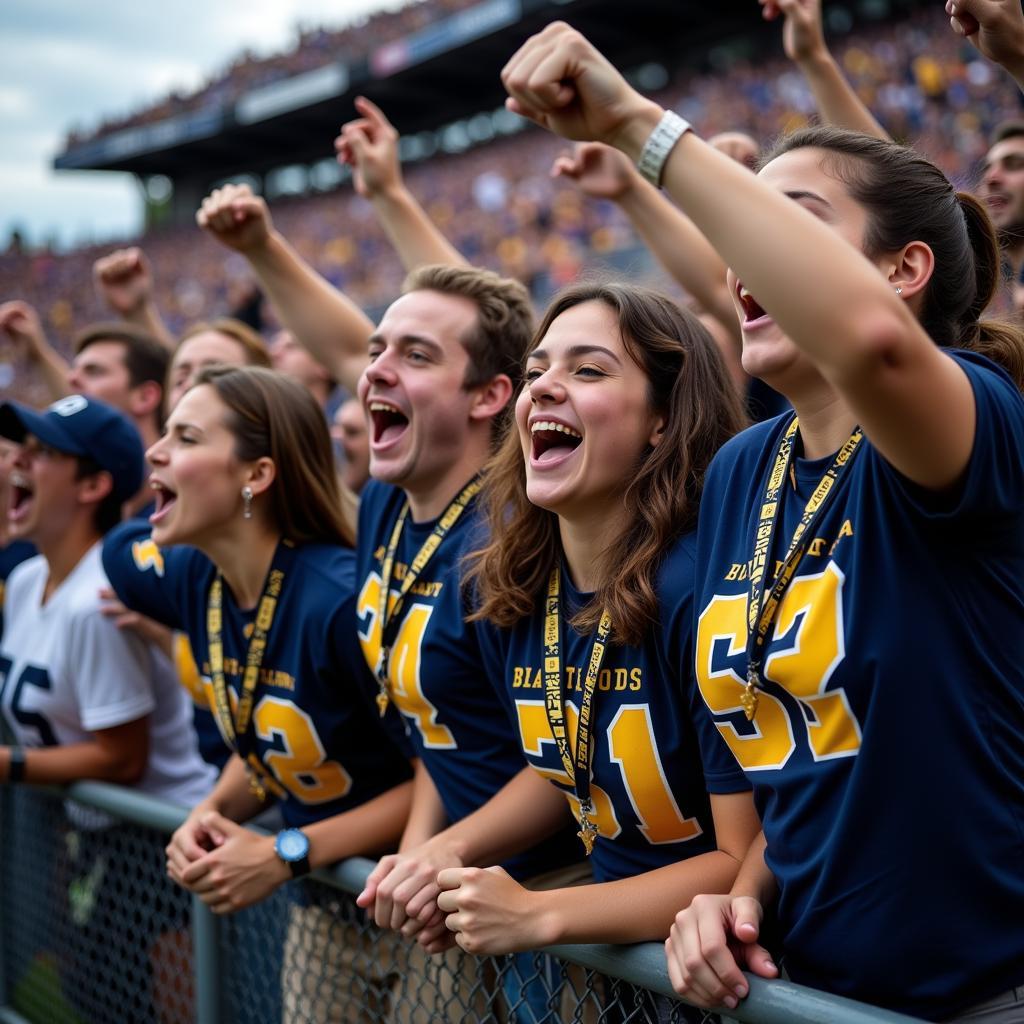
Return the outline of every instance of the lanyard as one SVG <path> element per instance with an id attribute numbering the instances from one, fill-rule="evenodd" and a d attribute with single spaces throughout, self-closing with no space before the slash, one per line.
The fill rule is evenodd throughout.
<path id="1" fill-rule="evenodd" d="M 389 594 L 395 556 L 408 515 L 409 505 L 405 502 L 394 525 L 382 563 L 378 616 L 381 627 L 381 649 L 376 672 L 378 684 L 377 703 L 381 717 L 385 714 L 390 698 L 388 674 L 391 648 L 397 634 L 406 597 L 445 538 L 482 487 L 482 477 L 477 473 L 450 504 L 438 519 L 434 528 L 408 566 L 397 597 L 389 609 Z"/>
<path id="2" fill-rule="evenodd" d="M 278 544 L 259 602 L 247 653 L 242 683 L 235 714 L 232 714 L 225 677 L 222 630 L 223 622 L 223 583 L 221 573 L 217 573 L 209 589 L 207 608 L 208 651 L 216 717 L 228 742 L 247 763 L 251 791 L 262 801 L 266 799 L 267 789 L 250 756 L 254 745 L 252 734 L 252 712 L 259 674 L 284 581 L 286 564 L 290 564 L 294 548 L 290 541 L 283 540 Z"/>
<path id="3" fill-rule="evenodd" d="M 572 783 L 580 805 L 580 830 L 577 834 L 583 844 L 587 857 L 591 854 L 599 831 L 591 819 L 594 809 L 590 794 L 590 758 L 591 716 L 596 685 L 611 629 L 611 620 L 607 611 L 603 610 L 593 642 L 583 686 L 575 753 L 572 749 L 566 726 L 562 682 L 561 657 L 560 568 L 556 566 L 550 574 L 545 608 L 544 661 L 545 708 L 549 725 L 566 773 Z"/>
<path id="4" fill-rule="evenodd" d="M 747 681 L 740 702 L 748 721 L 755 717 L 759 698 L 757 690 L 761 683 L 760 670 L 768 633 L 777 615 L 783 595 L 807 549 L 813 533 L 862 441 L 864 434 L 858 426 L 840 449 L 812 493 L 803 511 L 778 572 L 766 595 L 764 591 L 765 573 L 782 507 L 781 492 L 791 464 L 794 440 L 798 427 L 798 420 L 794 415 L 781 440 L 761 505 L 755 537 L 754 553 L 750 565 L 750 595 L 748 604 Z"/>

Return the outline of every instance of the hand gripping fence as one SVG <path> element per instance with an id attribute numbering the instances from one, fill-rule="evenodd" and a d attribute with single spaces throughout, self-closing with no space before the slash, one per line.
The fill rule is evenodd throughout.
<path id="1" fill-rule="evenodd" d="M 233 915 L 217 917 L 166 877 L 164 851 L 169 834 L 183 822 L 187 811 L 128 789 L 99 783 L 80 783 L 65 790 L 0 786 L 0 1024 L 425 1024 L 447 1021 L 471 1024 L 701 1024 L 732 1020 L 764 1024 L 896 1024 L 908 1018 L 785 982 L 750 979 L 750 994 L 728 1019 L 687 1006 L 672 995 L 661 944 L 561 946 L 509 956 L 474 957 L 457 950 L 432 958 L 397 933 L 377 929 L 353 903 L 374 863 L 357 857 L 282 888 L 264 902 Z"/>

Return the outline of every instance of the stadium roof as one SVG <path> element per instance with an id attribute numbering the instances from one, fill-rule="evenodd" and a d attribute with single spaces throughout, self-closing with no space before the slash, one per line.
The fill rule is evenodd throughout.
<path id="1" fill-rule="evenodd" d="M 232 105 L 201 110 L 139 127 L 127 128 L 73 146 L 54 160 L 57 169 L 99 169 L 178 177 L 201 175 L 211 180 L 245 170 L 260 171 L 285 163 L 317 160 L 330 154 L 330 143 L 342 123 L 353 115 L 352 99 L 364 93 L 381 105 L 404 135 L 500 106 L 504 98 L 497 72 L 523 40 L 553 20 L 564 19 L 582 31 L 615 63 L 626 68 L 648 61 L 676 67 L 690 55 L 698 57 L 732 28 L 748 31 L 760 22 L 751 0 L 719 0 L 713 5 L 683 0 L 484 0 L 413 34 L 379 47 L 353 64 L 335 63 L 246 92 Z"/>

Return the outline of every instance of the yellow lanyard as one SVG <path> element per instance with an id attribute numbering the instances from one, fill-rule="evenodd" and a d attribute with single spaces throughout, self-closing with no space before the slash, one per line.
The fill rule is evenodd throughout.
<path id="1" fill-rule="evenodd" d="M 409 510 L 408 501 L 404 503 L 393 528 L 381 567 L 381 584 L 378 610 L 381 644 L 376 674 L 378 683 L 377 705 L 381 716 L 385 714 L 390 700 L 389 665 L 391 646 L 397 634 L 406 597 L 445 538 L 482 487 L 482 477 L 478 474 L 469 482 L 438 519 L 434 528 L 410 563 L 395 601 L 389 608 L 389 593 L 395 557 Z"/>
<path id="2" fill-rule="evenodd" d="M 798 428 L 798 420 L 795 415 L 782 437 L 761 505 L 755 537 L 754 553 L 750 565 L 750 595 L 748 605 L 747 679 L 740 701 L 748 721 L 755 717 L 759 699 L 757 690 L 761 683 L 762 659 L 769 631 L 776 617 L 784 594 L 813 536 L 813 531 L 837 491 L 839 482 L 863 440 L 863 433 L 858 426 L 837 453 L 832 463 L 816 486 L 803 511 L 778 572 L 762 603 L 766 569 L 783 503 L 781 499 L 782 489 L 792 461 L 794 439 Z"/>
<path id="3" fill-rule="evenodd" d="M 246 762 L 251 790 L 262 801 L 266 799 L 267 791 L 261 776 L 252 763 L 252 710 L 261 667 L 285 577 L 284 568 L 281 564 L 294 548 L 290 541 L 282 540 L 278 546 L 260 598 L 246 657 L 246 663 L 236 713 L 232 715 L 225 676 L 222 633 L 223 623 L 223 584 L 221 574 L 217 573 L 209 589 L 207 608 L 207 623 L 210 670 L 215 705 L 214 710 L 228 744 L 233 747 Z"/>
<path id="4" fill-rule="evenodd" d="M 590 794 L 590 747 L 593 700 L 599 673 L 606 651 L 612 622 L 607 611 L 603 610 L 593 642 L 583 686 L 575 753 L 572 749 L 566 726 L 563 692 L 561 660 L 560 567 L 555 567 L 550 574 L 545 608 L 544 655 L 545 708 L 549 725 L 566 773 L 572 783 L 580 805 L 580 830 L 577 834 L 583 844 L 587 857 L 591 854 L 599 831 L 591 819 L 594 809 Z"/>

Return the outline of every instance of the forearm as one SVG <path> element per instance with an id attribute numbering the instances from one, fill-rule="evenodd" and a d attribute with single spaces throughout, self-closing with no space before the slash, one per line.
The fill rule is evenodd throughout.
<path id="1" fill-rule="evenodd" d="M 425 265 L 438 264 L 457 266 L 466 266 L 467 262 L 430 219 L 426 212 L 403 184 L 373 196 L 372 203 L 378 220 L 406 270 L 411 271 Z"/>
<path id="2" fill-rule="evenodd" d="M 248 820 L 264 809 L 266 804 L 253 793 L 249 784 L 248 772 L 244 763 L 237 754 L 233 754 L 225 765 L 215 786 L 209 795 L 193 812 L 209 810 L 215 811 L 232 820 L 240 823 Z"/>
<path id="3" fill-rule="evenodd" d="M 636 175 L 636 183 L 623 194 L 619 201 L 620 206 L 647 247 L 669 273 L 703 309 L 712 315 L 729 330 L 739 346 L 740 334 L 737 316 L 727 287 L 725 263 L 694 223 L 655 188 Z"/>
<path id="4" fill-rule="evenodd" d="M 531 847 L 554 833 L 561 826 L 570 822 L 567 800 L 561 792 L 532 768 L 524 767 L 516 776 L 478 810 L 446 829 L 435 838 L 454 851 L 463 865 L 489 866 L 505 860 Z"/>
<path id="5" fill-rule="evenodd" d="M 167 349 L 173 353 L 176 346 L 176 341 L 164 322 L 159 310 L 154 301 L 146 300 L 135 309 L 125 315 L 124 319 L 149 333 Z"/>
<path id="6" fill-rule="evenodd" d="M 137 784 L 145 769 L 146 757 L 119 755 L 98 743 L 86 742 L 63 746 L 28 748 L 23 751 L 25 759 L 23 781 L 38 784 L 61 785 L 83 780 L 94 780 L 129 785 Z M 0 750 L 0 780 L 6 781 L 9 777 L 11 749 L 3 746 Z"/>
<path id="7" fill-rule="evenodd" d="M 728 891 L 740 865 L 734 858 L 721 851 L 713 851 L 643 874 L 610 882 L 536 893 L 539 937 L 543 944 L 600 942 L 622 944 L 666 939 L 676 914 L 700 893 L 723 893 Z"/>
<path id="8" fill-rule="evenodd" d="M 812 92 L 821 118 L 826 122 L 842 128 L 863 133 L 887 141 L 891 137 L 872 115 L 843 74 L 830 52 L 826 49 L 797 63 Z"/>
<path id="9" fill-rule="evenodd" d="M 788 336 L 807 353 L 822 374 L 843 390 L 843 381 L 858 380 L 887 364 L 893 338 L 917 340 L 922 333 L 912 314 L 877 269 L 848 241 L 791 200 L 691 133 L 685 134 L 671 151 L 665 167 L 664 187 Z M 634 161 L 661 114 L 651 105 L 633 119 L 618 143 Z M 859 310 L 855 318 L 844 313 L 849 310 Z"/>
<path id="10" fill-rule="evenodd" d="M 777 883 L 765 861 L 766 840 L 763 831 L 755 839 L 743 860 L 730 891 L 731 896 L 748 896 L 754 898 L 765 908 L 775 902 L 778 894 Z"/>
<path id="11" fill-rule="evenodd" d="M 401 853 L 420 846 L 445 828 L 449 821 L 439 794 L 422 760 L 416 760 L 411 802 L 408 818 L 399 847 Z"/>
<path id="12" fill-rule="evenodd" d="M 39 373 L 44 385 L 52 400 L 57 400 L 69 394 L 68 376 L 69 372 L 69 364 L 48 343 L 36 348 L 31 355 L 31 361 Z"/>
<path id="13" fill-rule="evenodd" d="M 355 808 L 303 828 L 310 842 L 309 858 L 311 867 L 318 868 L 351 856 L 376 854 L 394 847 L 402 833 L 408 817 L 412 801 L 413 783 L 407 782 L 395 787 Z"/>
<path id="14" fill-rule="evenodd" d="M 260 282 L 284 324 L 320 363 L 324 365 L 348 391 L 355 393 L 359 375 L 367 360 L 366 345 L 375 327 L 363 311 L 309 266 L 280 234 L 272 232 L 265 244 L 250 250 L 246 254 Z"/>

